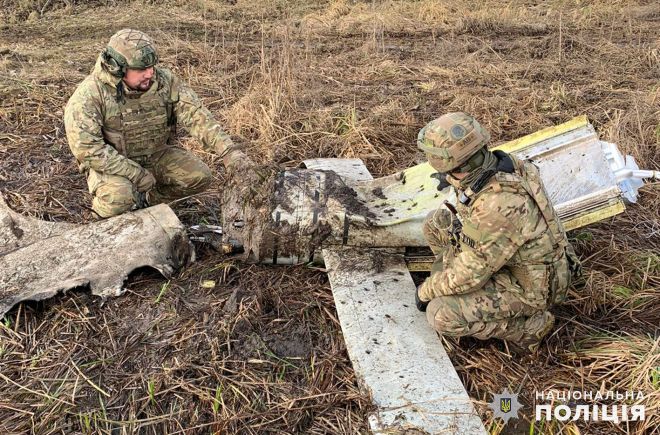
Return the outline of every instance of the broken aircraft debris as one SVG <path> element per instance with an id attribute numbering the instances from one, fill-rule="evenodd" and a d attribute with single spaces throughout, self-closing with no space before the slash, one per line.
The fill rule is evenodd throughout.
<path id="1" fill-rule="evenodd" d="M 373 179 L 361 160 L 331 159 L 305 160 L 304 167 L 280 173 L 273 186 L 272 201 L 260 207 L 245 208 L 235 197 L 225 197 L 223 229 L 225 236 L 245 246 L 245 259 L 273 264 L 295 264 L 311 261 L 324 262 L 328 272 L 338 314 L 350 358 L 362 387 L 371 394 L 378 409 L 368 418 L 374 433 L 399 433 L 411 430 L 423 433 L 487 433 L 436 334 L 412 302 L 415 287 L 408 270 L 429 270 L 432 256 L 411 255 L 410 249 L 426 247 L 421 226 L 427 214 L 445 201 L 455 204 L 457 199 L 452 187 L 440 188 L 430 165 L 425 163 L 387 177 Z M 592 125 L 584 116 L 502 145 L 497 148 L 536 163 L 553 205 L 567 230 L 574 229 L 621 213 L 625 209 L 624 200 L 635 203 L 642 178 L 659 178 L 658 171 L 640 171 L 632 158 L 621 154 L 615 144 L 600 141 Z"/>
<path id="2" fill-rule="evenodd" d="M 484 429 L 455 370 L 435 334 L 409 299 L 415 286 L 407 270 L 424 270 L 433 259 L 410 255 L 409 249 L 427 246 L 422 233 L 423 218 L 444 201 L 457 202 L 452 188 L 440 188 L 431 165 L 424 164 L 375 180 L 359 159 L 316 159 L 304 161 L 304 167 L 277 174 L 272 183 L 265 183 L 255 202 L 226 188 L 223 204 L 223 226 L 210 231 L 223 236 L 227 252 L 244 250 L 244 260 L 274 264 L 294 264 L 325 261 L 349 354 L 362 387 L 370 392 L 378 409 L 368 418 L 373 431 L 379 433 L 412 429 L 425 432 L 484 433 Z M 160 205 L 88 225 L 43 222 L 12 212 L 0 197 L 0 317 L 21 300 L 42 300 L 68 288 L 89 285 L 93 293 L 104 297 L 121 295 L 124 279 L 134 269 L 148 265 L 167 275 L 195 258 L 185 229 L 168 206 Z M 624 200 L 635 203 L 642 178 L 659 178 L 658 171 L 640 171 L 631 157 L 622 155 L 614 144 L 600 141 L 585 116 L 497 147 L 537 164 L 552 203 L 567 229 L 577 228 L 616 215 L 625 209 Z M 403 367 L 401 361 L 416 361 L 413 367 Z M 428 373 L 443 374 L 429 383 Z"/>
<path id="3" fill-rule="evenodd" d="M 147 266 L 154 268 L 167 277 L 175 270 L 194 260 L 194 251 L 183 226 L 169 206 L 161 205 L 86 225 L 49 222 L 23 216 L 11 210 L 0 195 L 0 318 L 17 303 L 26 300 L 41 300 L 52 297 L 61 291 L 87 285 L 93 294 L 103 297 L 118 296 L 124 293 L 124 281 L 133 270 Z"/>

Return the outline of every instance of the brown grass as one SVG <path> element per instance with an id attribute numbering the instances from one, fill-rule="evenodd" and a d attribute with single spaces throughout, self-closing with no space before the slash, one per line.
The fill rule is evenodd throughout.
<path id="1" fill-rule="evenodd" d="M 125 26 L 137 27 L 151 34 L 159 44 L 162 61 L 185 78 L 233 135 L 246 143 L 253 159 L 293 166 L 308 157 L 361 157 L 376 177 L 409 166 L 419 159 L 413 143 L 419 128 L 440 113 L 458 110 L 471 112 L 490 129 L 495 144 L 586 113 L 604 140 L 615 142 L 650 170 L 660 166 L 660 60 L 657 4 L 639 0 L 526 3 L 431 1 L 343 2 L 239 1 L 49 2 L 4 0 L 0 21 L 0 189 L 17 211 L 49 220 L 79 222 L 92 220 L 83 176 L 77 172 L 63 135 L 62 108 L 111 34 Z M 207 252 L 202 261 L 166 284 L 157 275 L 142 271 L 128 281 L 129 295 L 102 304 L 83 292 L 72 292 L 49 302 L 22 304 L 9 313 L 0 329 L 0 429 L 4 432 L 124 432 L 364 433 L 369 400 L 359 393 L 345 351 L 325 274 L 302 268 L 275 268 L 229 264 Z M 535 433 L 654 433 L 660 425 L 656 404 L 660 403 L 658 329 L 660 322 L 660 194 L 657 183 L 645 186 L 640 202 L 618 217 L 571 234 L 585 265 L 586 285 L 572 291 L 569 303 L 555 309 L 557 328 L 536 356 L 514 360 L 500 342 L 446 341 L 450 354 L 486 424 L 493 433 L 511 433 L 515 426 L 495 423 L 485 403 L 506 387 L 521 394 L 525 422 L 533 420 L 534 392 L 548 389 L 639 390 L 645 393 L 646 421 L 617 426 L 607 422 L 535 425 Z M 175 206 L 183 222 L 218 221 L 218 193 L 225 173 L 216 157 L 202 154 L 217 173 L 217 188 Z M 241 303 L 228 302 L 232 293 L 248 293 Z M 201 288 L 204 278 L 216 280 L 215 290 Z M 199 145 L 184 136 L 182 144 L 199 151 Z"/>

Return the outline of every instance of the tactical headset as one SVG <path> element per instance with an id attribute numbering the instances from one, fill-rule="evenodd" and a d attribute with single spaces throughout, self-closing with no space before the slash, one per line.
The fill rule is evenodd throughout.
<path id="1" fill-rule="evenodd" d="M 122 77 L 126 74 L 126 70 L 129 68 L 144 69 L 156 65 L 158 62 L 158 56 L 151 45 L 146 45 L 140 49 L 141 51 L 139 62 L 133 65 L 129 65 L 126 57 L 108 45 L 102 53 L 103 59 L 107 67 L 109 73 L 115 76 Z"/>

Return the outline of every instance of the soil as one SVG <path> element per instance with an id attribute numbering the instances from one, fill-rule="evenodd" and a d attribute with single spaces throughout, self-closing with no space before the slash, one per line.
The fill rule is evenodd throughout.
<path id="1" fill-rule="evenodd" d="M 382 188 L 379 187 L 372 190 L 372 194 L 376 197 L 382 199 L 387 199 L 383 192 Z"/>
<path id="2" fill-rule="evenodd" d="M 249 156 L 258 164 L 294 167 L 307 158 L 362 158 L 374 178 L 404 171 L 424 157 L 414 147 L 419 129 L 445 112 L 466 111 L 489 130 L 494 146 L 586 113 L 602 140 L 613 142 L 645 169 L 660 169 L 658 3 L 639 0 L 611 2 L 383 1 L 292 1 L 238 2 L 157 0 L 146 2 L 4 0 L 0 14 L 0 189 L 13 210 L 53 222 L 85 223 L 94 220 L 85 178 L 69 151 L 62 118 L 67 99 L 88 73 L 111 34 L 124 27 L 143 29 L 156 40 L 161 64 L 178 74 L 231 135 L 241 139 Z M 129 276 L 126 296 L 103 301 L 77 290 L 45 302 L 19 304 L 0 322 L 0 433 L 257 433 L 366 434 L 372 402 L 358 387 L 345 349 L 326 275 L 304 267 L 256 266 L 208 252 L 194 265 L 167 280 L 150 271 Z M 585 287 L 571 289 L 567 303 L 554 309 L 556 327 L 535 355 L 513 359 L 505 344 L 496 340 L 442 340 L 487 428 L 493 433 L 508 433 L 486 405 L 495 393 L 515 387 L 525 404 L 520 419 L 534 424 L 534 433 L 652 433 L 660 424 L 660 394 L 654 381 L 660 361 L 657 327 L 660 316 L 660 237 L 660 192 L 658 183 L 646 183 L 638 202 L 616 217 L 570 233 L 587 275 Z M 646 420 L 641 422 L 534 422 L 534 393 L 548 388 L 645 392 Z M 180 129 L 177 143 L 194 152 L 213 170 L 214 183 L 205 193 L 171 204 L 185 224 L 221 224 L 221 198 L 230 181 L 220 159 Z M 261 290 L 262 298 L 245 297 L 235 310 L 223 307 L 236 288 Z M 272 198 L 266 184 L 255 192 L 257 201 Z M 201 287 L 202 280 L 215 280 L 215 289 Z M 343 201 L 355 198 L 350 191 L 339 191 Z M 240 204 L 224 212 L 240 217 Z M 249 242 L 262 234 L 239 233 Z"/>

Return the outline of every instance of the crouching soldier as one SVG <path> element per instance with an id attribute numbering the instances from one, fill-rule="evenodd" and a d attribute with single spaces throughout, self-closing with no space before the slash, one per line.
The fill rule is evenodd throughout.
<path id="1" fill-rule="evenodd" d="M 93 71 L 78 87 L 68 102 L 64 115 L 65 127 L 70 148 L 81 168 L 86 172 L 89 191 L 93 195 L 92 208 L 100 217 L 110 217 L 141 207 L 169 201 L 206 190 L 212 178 L 210 170 L 198 157 L 174 143 L 174 135 L 177 124 L 182 126 L 209 151 L 218 153 L 228 168 L 239 169 L 251 163 L 244 154 L 238 150 L 195 93 L 170 71 L 157 65 L 158 55 L 152 40 L 145 34 L 137 30 L 123 29 L 112 36 L 107 46 L 98 57 Z"/>
<path id="2" fill-rule="evenodd" d="M 430 122 L 418 133 L 418 147 L 425 152 L 430 164 L 438 171 L 446 174 L 447 181 L 455 188 L 459 199 L 456 208 L 447 203 L 429 215 L 424 225 L 424 235 L 437 258 L 431 275 L 417 290 L 417 307 L 426 312 L 428 321 L 439 333 L 449 336 L 471 336 L 484 340 L 492 337 L 508 341 L 515 351 L 536 351 L 542 338 L 553 328 L 554 318 L 548 309 L 551 304 L 560 302 L 565 298 L 572 274 L 579 272 L 579 262 L 543 187 L 538 170 L 532 163 L 522 161 L 501 151 L 492 152 L 486 149 L 490 134 L 475 119 L 465 113 L 450 113 Z"/>

